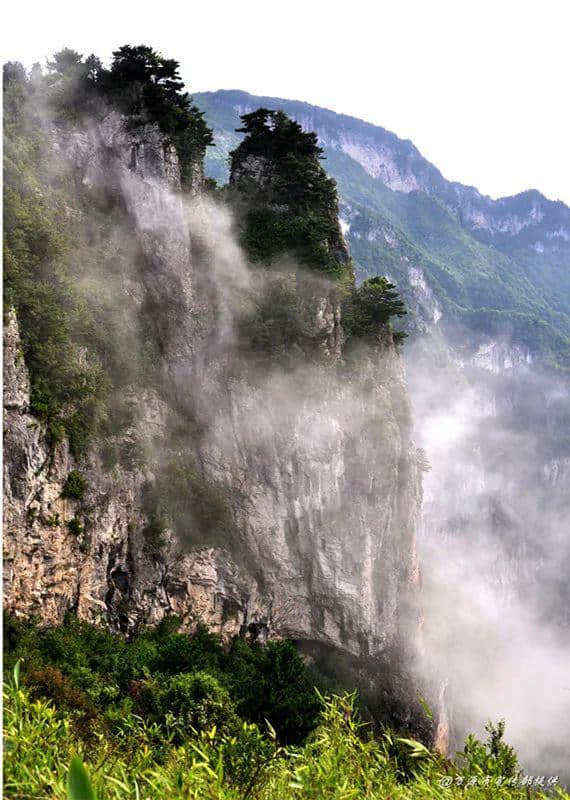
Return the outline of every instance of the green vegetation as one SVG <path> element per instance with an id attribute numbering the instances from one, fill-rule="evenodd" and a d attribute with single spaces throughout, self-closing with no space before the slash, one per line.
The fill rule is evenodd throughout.
<path id="1" fill-rule="evenodd" d="M 239 642 L 239 656 L 222 649 L 216 639 L 203 631 L 191 638 L 161 630 L 141 636 L 130 645 L 113 646 L 109 635 L 75 622 L 75 636 L 86 636 L 93 650 L 79 649 L 67 626 L 40 634 L 18 622 L 20 639 L 6 661 L 15 668 L 7 676 L 4 694 L 5 738 L 4 797 L 14 799 L 49 796 L 65 800 L 108 800 L 135 797 L 156 800 L 166 797 L 176 800 L 247 800 L 308 800 L 361 798 L 368 800 L 435 798 L 441 800 L 464 797 L 467 789 L 472 800 L 526 800 L 531 794 L 521 781 L 522 774 L 513 750 L 503 742 L 504 725 L 490 726 L 486 743 L 470 736 L 455 765 L 416 741 L 385 730 L 376 737 L 359 720 L 354 695 L 323 697 L 300 686 L 304 668 L 290 645 L 282 643 L 263 648 Z M 274 729 L 271 719 L 283 720 L 283 701 L 311 724 L 290 742 L 284 728 Z M 40 653 L 60 661 L 61 669 L 50 666 L 32 669 L 13 660 L 26 643 L 32 660 Z M 272 692 L 259 722 L 246 721 L 260 714 L 247 704 L 267 695 Z M 150 665 L 169 669 L 148 677 Z M 15 623 L 9 624 L 8 639 L 17 638 Z M 532 788 L 532 798 L 546 798 L 545 792 Z M 276 667 L 296 663 L 296 673 Z M 570 796 L 557 788 L 553 795 L 563 800 Z"/>
<path id="2" fill-rule="evenodd" d="M 335 182 L 328 177 L 320 162 L 323 150 L 318 146 L 316 134 L 303 132 L 301 126 L 281 112 L 262 108 L 241 117 L 243 126 L 236 131 L 246 135 L 231 155 L 230 184 L 238 194 L 237 206 L 242 220 L 242 241 L 252 260 L 274 266 L 268 273 L 265 291 L 255 302 L 254 310 L 241 321 L 242 340 L 255 355 L 284 367 L 294 366 L 300 359 L 315 358 L 318 352 L 319 337 L 314 322 L 314 297 L 325 293 L 345 298 L 343 313 L 343 327 L 348 336 L 370 339 L 388 325 L 392 316 L 402 316 L 407 312 L 388 278 L 375 278 L 359 289 L 354 286 L 353 268 L 338 221 L 338 200 Z M 308 273 L 289 273 L 279 260 L 291 255 L 297 265 L 324 275 L 329 285 L 313 285 Z"/>
<path id="3" fill-rule="evenodd" d="M 383 327 L 389 324 L 392 316 L 403 317 L 407 313 L 404 304 L 399 297 L 394 285 L 385 277 L 374 277 L 366 280 L 357 288 L 353 288 L 346 300 L 343 309 L 343 325 L 348 335 L 363 338 L 375 337 Z"/>
<path id="4" fill-rule="evenodd" d="M 68 523 L 68 529 L 76 535 L 80 535 L 84 531 L 84 527 L 82 523 L 81 523 L 79 519 L 74 517 Z"/>
<path id="5" fill-rule="evenodd" d="M 149 122 L 156 122 L 164 133 L 171 137 L 181 163 L 181 179 L 183 186 L 190 187 L 196 166 L 201 166 L 206 147 L 213 144 L 211 132 L 204 120 L 202 114 L 187 94 L 182 91 L 184 85 L 180 78 L 178 61 L 166 59 L 151 48 L 143 45 L 133 47 L 125 45 L 113 53 L 113 62 L 109 72 L 99 71 L 98 82 L 105 98 L 113 102 L 126 113 L 130 115 L 132 126 Z"/>
<path id="6" fill-rule="evenodd" d="M 231 513 L 229 490 L 204 478 L 188 454 L 180 453 L 163 466 L 155 482 L 146 486 L 144 502 L 149 522 L 144 532 L 146 552 L 159 556 L 164 544 L 164 534 L 166 527 L 171 527 L 177 535 L 178 540 L 189 546 L 200 544 L 222 546 L 237 554 L 237 534 Z"/>
<path id="7" fill-rule="evenodd" d="M 342 270 L 342 266 L 331 261 L 329 238 L 335 233 L 333 224 L 327 218 L 309 211 L 304 214 L 295 214 L 265 211 L 252 212 L 247 215 L 247 229 L 243 239 L 246 249 L 255 261 L 271 262 L 276 256 L 288 252 L 299 259 L 301 263 L 324 270 L 334 276 Z"/>
<path id="8" fill-rule="evenodd" d="M 127 387 L 157 383 L 158 345 L 151 307 L 125 302 L 120 316 L 116 312 L 117 263 L 136 256 L 136 244 L 121 227 L 125 213 L 108 186 L 88 192 L 76 185 L 61 164 L 54 165 L 50 139 L 45 127 L 46 114 L 63 127 L 78 124 L 84 115 L 97 113 L 96 97 L 102 102 L 103 71 L 95 66 L 92 56 L 84 62 L 75 51 L 65 50 L 55 55 L 45 75 L 35 68 L 29 78 L 20 64 L 7 63 L 4 69 L 4 293 L 5 309 L 14 308 L 18 319 L 24 356 L 31 378 L 31 411 L 45 423 L 52 444 L 68 436 L 73 455 L 81 458 L 93 438 L 106 440 L 107 463 L 111 464 L 124 454 L 116 453 L 115 440 L 118 434 L 133 422 L 124 394 Z M 116 237 L 111 253 L 106 243 Z M 168 96 L 173 104 L 171 87 Z"/>
<path id="9" fill-rule="evenodd" d="M 83 622 L 70 614 L 61 626 L 42 630 L 30 623 L 7 617 L 4 626 L 5 667 L 9 669 L 22 658 L 22 680 L 33 697 L 49 697 L 59 706 L 75 711 L 75 720 L 81 733 L 89 739 L 93 725 L 114 729 L 115 722 L 123 724 L 135 715 L 181 741 L 191 728 L 202 730 L 215 724 L 227 731 L 239 728 L 243 719 L 263 726 L 268 719 L 283 743 L 298 743 L 314 728 L 319 710 L 307 669 L 291 643 L 271 642 L 266 647 L 236 638 L 228 648 L 223 647 L 219 638 L 200 626 L 194 635 L 177 633 L 178 621 L 173 617 L 154 629 L 143 632 L 129 641 Z"/>
<path id="10" fill-rule="evenodd" d="M 81 500 L 88 486 L 87 480 L 83 474 L 77 470 L 73 470 L 68 475 L 62 489 L 61 496 L 67 498 Z"/>
<path id="11" fill-rule="evenodd" d="M 320 162 L 322 150 L 317 144 L 316 134 L 304 132 L 299 124 L 290 119 L 282 112 L 262 108 L 241 117 L 243 126 L 237 130 L 245 134 L 243 141 L 231 154 L 231 184 L 245 195 L 247 207 L 245 215 L 243 242 L 251 257 L 257 261 L 270 262 L 280 255 L 290 252 L 301 264 L 336 278 L 352 274 L 352 267 L 338 223 L 338 201 L 335 182 L 328 177 Z M 261 161 L 263 179 L 248 173 L 247 160 L 250 156 Z"/>
<path id="12" fill-rule="evenodd" d="M 67 787 L 67 795 L 70 800 L 96 800 L 96 797 L 91 780 L 87 771 L 78 756 L 74 755 L 72 758 L 68 774 Z"/>

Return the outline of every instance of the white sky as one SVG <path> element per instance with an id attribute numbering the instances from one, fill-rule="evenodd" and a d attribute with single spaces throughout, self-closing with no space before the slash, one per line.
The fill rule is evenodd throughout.
<path id="1" fill-rule="evenodd" d="M 448 178 L 470 184 L 495 197 L 535 187 L 551 198 L 570 202 L 570 0 L 412 0 L 324 2 L 320 0 L 266 0 L 135 2 L 100 0 L 87 4 L 69 0 L 29 0 L 7 4 L 2 27 L 2 60 L 21 60 L 27 67 L 65 46 L 109 60 L 112 50 L 125 43 L 146 44 L 181 62 L 181 73 L 190 91 L 230 88 L 306 101 L 376 123 L 413 142 Z"/>

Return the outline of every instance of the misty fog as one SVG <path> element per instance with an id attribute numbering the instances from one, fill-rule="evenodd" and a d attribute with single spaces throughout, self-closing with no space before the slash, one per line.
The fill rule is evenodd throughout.
<path id="1" fill-rule="evenodd" d="M 562 435 L 568 396 L 562 379 L 530 366 L 496 373 L 465 365 L 451 355 L 445 364 L 429 362 L 430 347 L 424 342 L 408 347 L 406 354 L 407 375 L 412 397 L 418 442 L 425 449 L 433 469 L 424 477 L 424 511 L 419 542 L 424 620 L 420 672 L 431 684 L 438 675 L 451 728 L 451 744 L 457 748 L 467 730 L 482 734 L 485 722 L 506 719 L 506 740 L 516 746 L 525 769 L 536 774 L 558 774 L 567 769 L 570 726 L 570 641 L 567 625 L 567 570 L 570 546 L 569 458 Z"/>

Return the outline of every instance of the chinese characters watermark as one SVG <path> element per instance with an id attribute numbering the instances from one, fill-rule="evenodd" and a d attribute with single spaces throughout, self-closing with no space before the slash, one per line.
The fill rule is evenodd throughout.
<path id="1" fill-rule="evenodd" d="M 453 786 L 468 788 L 479 787 L 499 786 L 516 788 L 521 787 L 532 787 L 551 788 L 557 785 L 559 781 L 559 776 L 544 776 L 524 775 L 511 777 L 503 776 L 478 775 L 467 778 L 460 776 L 445 776 L 440 779 L 439 785 L 445 788 Z"/>

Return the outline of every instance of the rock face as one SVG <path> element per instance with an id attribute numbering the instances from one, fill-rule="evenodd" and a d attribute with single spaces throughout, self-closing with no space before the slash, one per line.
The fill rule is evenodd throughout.
<path id="1" fill-rule="evenodd" d="M 29 412 L 29 378 L 20 351 L 17 320 L 12 313 L 5 331 L 5 604 L 14 614 L 36 614 L 45 624 L 56 624 L 68 610 L 126 633 L 175 612 L 190 630 L 201 620 L 227 637 L 240 633 L 258 637 L 281 636 L 334 646 L 358 657 L 381 657 L 417 627 L 415 529 L 421 503 L 421 461 L 412 440 L 412 424 L 402 363 L 388 334 L 352 365 L 344 361 L 340 309 L 326 292 L 315 292 L 314 328 L 326 358 L 289 372 L 241 370 L 230 294 L 248 289 L 256 279 L 231 237 L 221 209 L 208 210 L 202 201 L 189 202 L 180 192 L 177 157 L 155 128 L 126 130 L 120 117 L 112 115 L 91 131 L 70 133 L 55 142 L 79 192 L 111 191 L 126 211 L 122 226 L 137 244 L 137 256 L 128 263 L 118 261 L 120 291 L 133 301 L 152 304 L 161 350 L 161 387 L 132 393 L 136 421 L 125 436 L 142 437 L 152 451 L 140 464 L 107 468 L 96 446 L 80 464 L 75 462 L 65 441 L 48 448 L 45 426 Z M 222 488 L 229 501 L 234 536 L 224 546 L 168 532 L 161 553 L 148 553 L 144 532 L 149 520 L 143 494 L 164 467 L 164 443 L 171 414 L 177 413 L 187 432 L 193 424 L 200 432 L 191 443 L 204 480 Z M 88 481 L 83 498 L 61 497 L 70 471 L 80 470 Z"/>
<path id="2" fill-rule="evenodd" d="M 4 334 L 5 361 L 4 526 L 5 607 L 12 612 L 37 616 L 45 624 L 59 623 L 67 611 L 75 611 L 80 617 L 125 631 L 140 623 L 156 623 L 168 613 L 181 613 L 189 627 L 199 619 L 228 634 L 239 633 L 239 624 L 225 618 L 224 603 L 255 596 L 255 585 L 249 586 L 223 550 L 210 548 L 189 555 L 170 541 L 167 560 L 158 560 L 146 555 L 141 531 L 146 522 L 142 508 L 141 491 L 147 476 L 143 471 L 106 470 L 95 453 L 81 466 L 89 482 L 86 494 L 82 499 L 62 498 L 62 490 L 70 471 L 77 468 L 65 441 L 51 449 L 47 444 L 45 427 L 29 413 L 29 378 L 21 354 L 16 317 L 11 313 Z M 157 396 L 147 395 L 140 400 L 147 413 L 139 424 L 161 428 L 165 418 L 164 404 Z M 71 520 L 80 521 L 80 531 L 69 528 Z"/>

